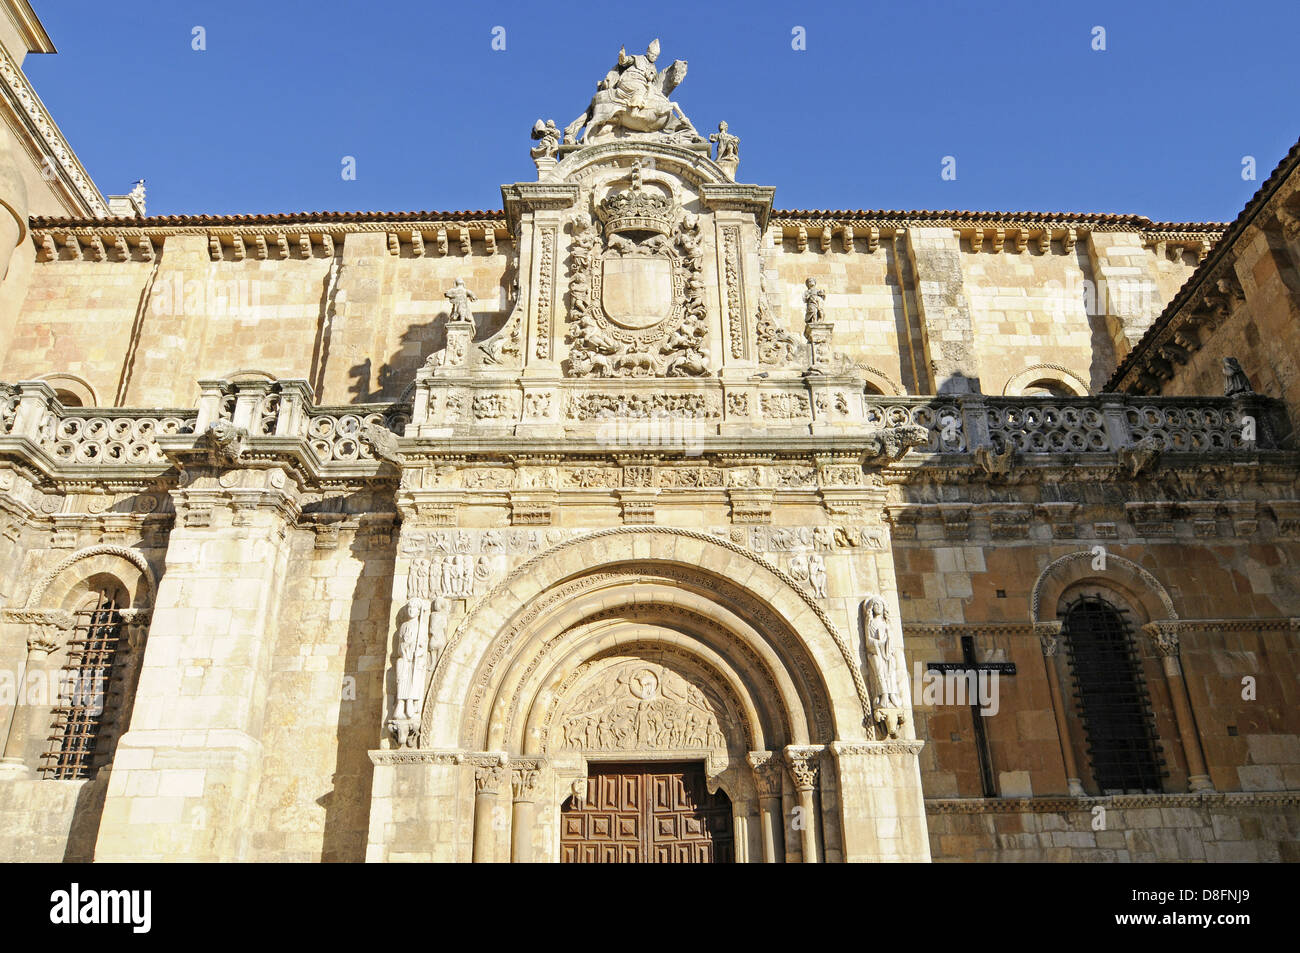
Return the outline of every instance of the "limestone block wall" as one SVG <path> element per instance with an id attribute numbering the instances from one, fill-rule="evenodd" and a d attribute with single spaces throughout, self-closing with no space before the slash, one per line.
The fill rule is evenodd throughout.
<path id="1" fill-rule="evenodd" d="M 947 800 L 927 800 L 927 813 L 933 861 L 940 862 L 1073 862 L 1096 863 L 1189 861 L 1222 862 L 1300 862 L 1300 795 L 1207 794 L 1172 798 L 1125 796 L 1071 800 L 962 802 Z"/>
<path id="2" fill-rule="evenodd" d="M 195 402 L 195 381 L 254 370 L 274 377 L 308 379 L 321 404 L 398 399 L 426 358 L 445 343 L 446 290 L 458 276 L 476 296 L 480 341 L 499 330 L 513 306 L 514 250 L 503 224 L 490 221 L 437 240 L 437 226 L 372 230 L 374 225 L 284 225 L 284 232 L 193 228 L 174 230 L 59 227 L 56 220 L 42 220 L 14 255 L 21 266 L 5 285 L 6 301 L 18 302 L 0 316 L 8 335 L 0 347 L 0 377 L 16 381 L 59 372 L 87 379 L 102 405 L 187 407 Z M 1021 228 L 983 231 L 977 248 L 972 230 L 939 223 L 890 228 L 835 229 L 834 237 L 803 236 L 780 223 L 770 226 L 764 256 L 768 301 L 776 320 L 803 339 L 803 281 L 814 276 L 827 294 L 827 316 L 835 325 L 833 348 L 870 371 L 878 390 L 933 393 L 938 377 L 979 377 L 984 393 L 1001 393 L 1009 377 L 1037 364 L 1063 365 L 1095 389 L 1124 351 L 1190 270 L 1196 256 L 1171 239 L 1168 251 L 1141 232 L 1097 231 L 1093 239 L 1067 243 L 1059 234 L 1044 249 Z M 1152 311 L 1116 311 L 1100 293 L 1092 315 L 1083 304 L 1087 283 L 1136 278 L 1151 288 Z M 1093 266 L 1093 245 L 1106 252 Z"/>
<path id="3" fill-rule="evenodd" d="M 1044 377 L 1056 377 L 1046 365 L 1062 366 L 1095 392 L 1115 366 L 1109 339 L 1102 331 L 1103 318 L 1087 308 L 1086 285 L 1094 280 L 1085 245 L 1077 245 L 1066 253 L 1058 242 L 1044 253 L 1031 246 L 1018 253 L 1009 245 L 1000 249 L 983 242 L 980 252 L 961 255 L 962 277 L 970 310 L 977 370 L 984 394 L 1006 393 L 1008 381 L 1030 368 L 1043 367 Z"/>
<path id="4" fill-rule="evenodd" d="M 0 376 L 7 380 L 33 379 L 54 371 L 81 376 L 92 386 L 102 405 L 120 404 L 119 389 L 133 331 L 139 316 L 143 292 L 154 268 L 150 262 L 83 261 L 38 263 L 33 267 L 26 297 L 6 345 L 0 348 Z M 191 403 L 190 385 L 174 396 L 184 404 Z M 187 348 L 178 348 L 171 360 L 184 364 Z M 172 406 L 172 400 L 160 400 L 155 406 Z"/>
<path id="5" fill-rule="evenodd" d="M 107 780 L 107 775 L 89 781 L 7 780 L 0 782 L 0 856 L 7 862 L 57 863 L 62 862 L 86 863 L 92 860 Z"/>
<path id="6" fill-rule="evenodd" d="M 826 315 L 834 324 L 833 348 L 846 354 L 851 360 L 880 372 L 899 389 L 895 392 L 918 393 L 928 386 L 928 375 L 920 349 L 920 326 L 915 304 L 901 280 L 900 267 L 907 268 L 906 251 L 891 240 L 881 241 L 875 251 L 867 251 L 865 242 L 857 241 L 851 251 L 842 250 L 842 239 L 835 242 L 831 250 L 823 252 L 815 242 L 800 252 L 795 237 L 775 241 L 765 254 L 769 303 L 775 319 L 790 332 L 803 339 L 805 279 L 813 276 L 826 294 Z"/>
<path id="7" fill-rule="evenodd" d="M 273 648 L 262 744 L 265 753 L 253 816 L 250 861 L 363 861 L 369 822 L 372 767 L 367 755 L 383 727 L 382 705 L 393 556 L 390 523 L 381 517 L 376 523 L 338 529 L 325 522 L 319 532 L 295 532 L 276 640 Z"/>
<path id="8" fill-rule="evenodd" d="M 1210 776 L 1219 792 L 1295 789 L 1300 751 L 1300 674 L 1294 656 L 1296 634 L 1287 620 L 1300 613 L 1300 605 L 1289 568 L 1300 553 L 1294 539 L 1220 540 L 1217 546 L 1180 545 L 1171 538 L 1108 539 L 1083 534 L 1076 542 L 957 541 L 895 542 L 895 556 L 910 678 L 929 661 L 960 661 L 960 634 L 973 634 L 978 659 L 1016 662 L 1018 675 L 999 679 L 999 711 L 984 719 L 1000 793 L 1004 796 L 1058 795 L 1066 792 L 1062 755 L 1044 665 L 1056 664 L 1071 725 L 1080 725 L 1062 652 L 1046 663 L 1038 638 L 1028 624 L 1029 606 L 1036 580 L 1052 560 L 1103 542 L 1110 554 L 1140 565 L 1166 587 L 1180 619 L 1189 620 L 1179 629 L 1180 657 Z M 929 705 L 913 685 L 918 735 L 928 740 L 920 759 L 925 790 L 932 797 L 979 797 L 981 791 L 969 706 Z M 1189 773 L 1163 662 L 1149 638 L 1139 631 L 1136 638 L 1166 770 L 1165 791 L 1186 791 Z M 1132 582 L 1097 572 L 1096 586 L 1127 599 L 1135 625 L 1142 625 L 1144 608 L 1132 595 Z M 1082 732 L 1074 731 L 1071 744 L 1087 790 L 1091 789 Z M 1105 512 L 1081 511 L 1076 518 L 1106 524 Z M 1254 698 L 1242 698 L 1244 676 L 1254 679 Z M 1044 605 L 1042 618 L 1055 618 L 1056 605 Z"/>
<path id="9" fill-rule="evenodd" d="M 318 402 L 341 403 L 398 398 L 426 357 L 442 344 L 447 303 L 442 293 L 460 276 L 477 296 L 484 337 L 498 329 L 507 313 L 509 246 L 450 243 L 446 254 L 415 255 L 408 241 L 394 255 L 383 232 L 355 232 L 324 245 L 316 232 L 306 247 L 295 241 L 287 255 L 272 245 L 262 259 L 251 246 L 239 256 L 227 245 L 215 261 L 207 233 L 159 236 L 148 261 L 138 245 L 127 242 L 125 261 L 111 233 L 74 252 L 60 238 L 53 259 L 35 261 L 8 341 L 0 345 L 0 379 L 30 379 L 54 372 L 75 373 L 90 382 L 102 405 L 159 407 L 194 406 L 198 379 L 228 378 L 236 371 L 257 371 L 273 377 L 309 379 Z"/>
<path id="10" fill-rule="evenodd" d="M 1282 235 L 1251 229 L 1234 246 L 1235 260 L 1231 266 L 1245 296 L 1211 335 L 1202 331 L 1203 345 L 1178 367 L 1161 391 L 1170 396 L 1221 391 L 1224 384 L 1222 361 L 1225 356 L 1237 357 L 1256 392 L 1283 399 L 1289 408 L 1300 407 L 1300 353 L 1295 345 L 1296 323 L 1300 313 L 1300 274 L 1295 263 L 1300 260 L 1300 237 L 1289 240 Z"/>

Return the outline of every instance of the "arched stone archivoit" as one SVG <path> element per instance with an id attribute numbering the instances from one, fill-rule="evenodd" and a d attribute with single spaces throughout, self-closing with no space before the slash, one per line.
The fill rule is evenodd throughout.
<path id="1" fill-rule="evenodd" d="M 613 530 L 576 538 L 524 564 L 474 606 L 456 630 L 433 675 L 423 713 L 421 745 L 485 747 L 489 737 L 520 745 L 517 720 L 534 689 L 519 687 L 519 679 L 553 679 L 552 664 L 532 665 L 539 655 L 550 655 L 567 638 L 584 645 L 599 612 L 617 620 L 620 609 L 645 613 L 648 602 L 671 606 L 678 619 L 659 628 L 658 640 L 679 639 L 695 655 L 711 653 L 746 678 L 776 685 L 779 703 L 754 707 L 779 714 L 760 716 L 762 730 L 800 741 L 866 737 L 865 718 L 870 709 L 860 671 L 851 665 L 852 651 L 823 610 L 778 568 L 739 547 L 701 533 L 646 526 Z M 591 648 L 556 652 L 570 671 L 602 648 L 600 638 L 618 638 L 610 630 L 599 634 Z M 507 721 L 512 725 L 510 739 L 501 734 Z M 689 613 L 711 624 L 689 621 Z"/>
<path id="2" fill-rule="evenodd" d="M 1050 563 L 1040 574 L 1032 589 L 1030 603 L 1031 622 L 1035 624 L 1052 620 L 1041 615 L 1045 606 L 1053 615 L 1063 593 L 1075 584 L 1091 582 L 1117 589 L 1128 598 L 1135 608 L 1140 607 L 1148 621 L 1178 619 L 1172 600 L 1162 583 L 1149 572 L 1133 561 L 1111 552 L 1105 553 L 1105 569 L 1092 569 L 1095 556 L 1091 550 L 1081 550 L 1063 556 Z"/>

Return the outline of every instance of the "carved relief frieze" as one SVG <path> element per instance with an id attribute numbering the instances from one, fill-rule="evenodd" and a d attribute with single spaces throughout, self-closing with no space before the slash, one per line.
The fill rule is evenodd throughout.
<path id="1" fill-rule="evenodd" d="M 719 714 L 726 710 L 710 685 L 692 680 L 662 664 L 635 658 L 601 672 L 597 683 L 585 689 L 565 705 L 554 726 L 559 750 L 602 751 L 713 749 L 726 747 L 726 739 L 719 724 Z"/>

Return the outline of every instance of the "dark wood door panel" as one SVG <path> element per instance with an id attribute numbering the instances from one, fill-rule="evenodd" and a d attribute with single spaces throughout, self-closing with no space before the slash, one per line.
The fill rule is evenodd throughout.
<path id="1" fill-rule="evenodd" d="M 633 764 L 594 765 L 589 774 L 587 799 L 581 806 L 567 800 L 561 814 L 561 861 L 571 863 L 701 863 L 734 861 L 730 802 L 724 793 L 708 794 L 702 764 Z"/>

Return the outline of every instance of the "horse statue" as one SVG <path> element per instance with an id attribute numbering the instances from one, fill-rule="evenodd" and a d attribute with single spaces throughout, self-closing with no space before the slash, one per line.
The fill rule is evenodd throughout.
<path id="1" fill-rule="evenodd" d="M 616 66 L 608 72 L 586 110 L 564 129 L 565 142 L 583 143 L 613 136 L 620 130 L 636 133 L 660 133 L 694 142 L 705 141 L 669 95 L 683 80 L 687 71 L 687 61 L 676 59 L 668 69 L 658 70 L 655 65 L 660 49 L 659 39 L 654 39 L 644 55 L 629 56 L 621 47 Z"/>

